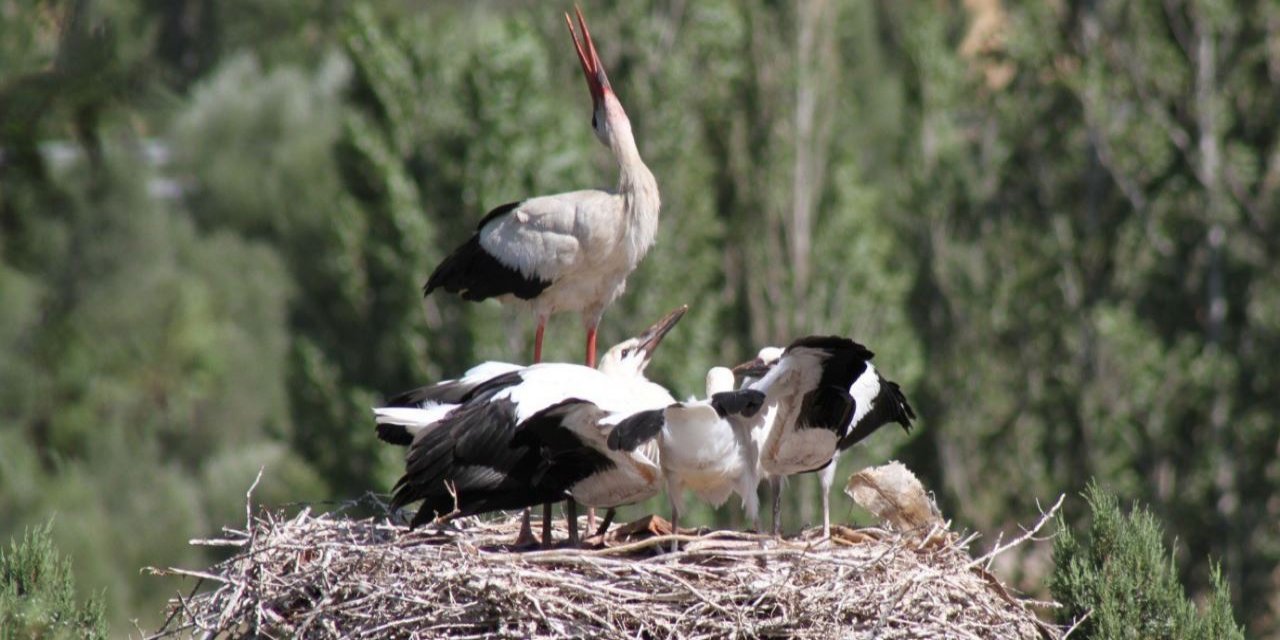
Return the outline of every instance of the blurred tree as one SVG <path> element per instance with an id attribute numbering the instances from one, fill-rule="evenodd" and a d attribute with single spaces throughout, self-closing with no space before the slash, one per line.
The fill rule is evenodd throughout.
<path id="1" fill-rule="evenodd" d="M 6 113 L 0 175 L 0 300 L 4 321 L 0 334 L 0 440 L 1 536 L 59 514 L 50 535 L 74 558 L 79 590 L 101 595 L 112 622 L 118 626 L 131 617 L 153 620 L 173 585 L 139 578 L 140 566 L 203 561 L 184 541 L 213 529 L 211 514 L 226 515 L 228 503 L 243 507 L 243 493 L 258 469 L 208 468 L 205 461 L 226 457 L 271 463 L 259 496 L 276 501 L 321 495 L 316 477 L 295 453 L 270 444 L 272 437 L 288 437 L 290 423 L 283 375 L 288 345 L 284 331 L 290 288 L 278 257 L 262 244 L 230 234 L 201 234 L 182 209 L 162 196 L 172 188 L 149 167 L 165 146 L 138 137 L 131 118 L 153 107 L 147 65 L 121 37 L 123 19 L 110 9 L 81 2 L 51 13 L 58 44 L 55 57 L 30 56 L 27 69 L 8 71 L 0 90 L 0 108 Z"/>
<path id="2" fill-rule="evenodd" d="M 1054 541 L 1055 568 L 1049 585 L 1056 601 L 1064 605 L 1059 617 L 1061 623 L 1069 625 L 1082 621 L 1077 630 L 1081 638 L 1143 638 L 1195 639 L 1245 638 L 1234 620 L 1229 592 L 1216 568 L 1211 571 L 1212 596 L 1203 614 L 1187 597 L 1178 577 L 1176 562 L 1165 547 L 1161 527 L 1153 515 L 1140 507 L 1127 514 L 1121 513 L 1116 497 L 1095 484 L 1090 484 L 1085 495 L 1092 517 L 1087 536 L 1077 536 L 1061 517 L 1058 521 L 1058 533 Z"/>
<path id="3" fill-rule="evenodd" d="M 1197 589 L 1206 589 L 1206 557 L 1222 557 L 1225 578 L 1247 619 L 1260 623 L 1275 601 L 1249 595 L 1273 590 L 1277 538 L 1266 523 L 1274 520 L 1276 480 L 1275 394 L 1258 393 L 1258 380 L 1274 380 L 1277 366 L 1264 345 L 1275 345 L 1275 323 L 1256 314 L 1275 297 L 1263 292 L 1275 276 L 1275 187 L 1277 129 L 1254 115 L 1276 109 L 1276 95 L 1258 83 L 1277 69 L 1260 26 L 1270 10 L 1247 3 L 1024 5 L 1006 10 L 998 2 L 973 2 L 964 11 L 891 7 L 885 13 L 908 56 L 907 171 L 898 201 L 919 220 L 908 228 L 921 260 L 911 309 L 930 371 L 919 394 L 922 413 L 944 428 L 929 430 L 912 448 L 910 459 L 944 492 L 945 502 L 985 530 L 998 525 L 1037 497 L 1076 486 L 1092 475 L 1114 482 L 1121 495 L 1143 499 L 1185 542 L 1181 566 Z"/>
<path id="4" fill-rule="evenodd" d="M 106 638 L 106 628 L 101 601 L 90 599 L 82 603 L 76 598 L 69 560 L 60 556 L 50 540 L 51 523 L 25 532 L 21 542 L 12 541 L 8 550 L 0 549 L 0 638 L 7 640 L 25 638 Z"/>

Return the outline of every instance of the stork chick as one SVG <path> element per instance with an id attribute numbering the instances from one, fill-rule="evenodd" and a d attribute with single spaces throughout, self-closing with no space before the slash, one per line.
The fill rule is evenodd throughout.
<path id="1" fill-rule="evenodd" d="M 773 533 L 780 532 L 780 484 L 786 476 L 820 470 L 823 512 L 823 537 L 830 537 L 830 491 L 839 454 L 861 441 L 889 422 L 898 422 L 909 434 L 915 415 L 897 383 L 885 379 L 871 363 L 874 354 L 860 344 L 842 338 L 803 338 L 784 350 L 773 347 L 762 348 L 755 360 L 735 367 L 735 372 L 744 376 L 744 387 L 765 390 L 775 402 L 768 402 L 760 420 L 752 426 L 761 448 L 761 472 L 770 479 L 773 503 Z M 794 406 L 798 397 L 800 406 L 780 415 L 779 407 Z"/>

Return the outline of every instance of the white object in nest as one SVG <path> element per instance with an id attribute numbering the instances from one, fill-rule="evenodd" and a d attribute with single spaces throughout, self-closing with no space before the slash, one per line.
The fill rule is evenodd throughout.
<path id="1" fill-rule="evenodd" d="M 892 528 L 901 531 L 918 530 L 927 531 L 936 526 L 944 526 L 944 522 L 935 504 L 914 474 L 900 462 L 892 461 L 885 465 L 863 469 L 850 477 L 844 490 L 855 502 L 875 515 Z"/>

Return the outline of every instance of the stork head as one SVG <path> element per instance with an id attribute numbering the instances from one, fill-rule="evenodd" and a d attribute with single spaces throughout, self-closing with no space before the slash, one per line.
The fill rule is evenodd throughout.
<path id="1" fill-rule="evenodd" d="M 571 17 L 566 12 L 565 17 L 571 33 L 577 55 L 593 100 L 592 128 L 598 139 L 604 144 L 612 148 L 616 137 L 624 133 L 630 136 L 630 124 L 621 104 L 612 90 L 608 78 L 580 9 L 574 6 L 578 23 L 577 31 Z M 579 40 L 578 30 L 582 32 Z"/>
<path id="2" fill-rule="evenodd" d="M 744 378 L 753 378 L 758 379 L 763 377 L 783 355 L 785 349 L 778 347 L 768 346 L 759 350 L 756 358 L 736 366 L 732 369 L 733 373 Z"/>
<path id="3" fill-rule="evenodd" d="M 650 362 L 653 353 L 666 335 L 678 322 L 689 309 L 686 304 L 669 313 L 639 335 L 628 339 L 610 348 L 601 358 L 597 367 L 600 371 L 609 375 L 630 376 L 642 376 L 644 370 Z"/>
<path id="4" fill-rule="evenodd" d="M 735 375 L 733 371 L 725 367 L 718 366 L 710 369 L 707 373 L 705 383 L 707 396 L 710 397 L 718 393 L 733 391 L 735 387 Z"/>

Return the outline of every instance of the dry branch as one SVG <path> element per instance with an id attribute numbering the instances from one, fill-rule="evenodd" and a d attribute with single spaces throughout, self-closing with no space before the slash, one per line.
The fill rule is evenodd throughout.
<path id="1" fill-rule="evenodd" d="M 726 531 L 681 536 L 682 552 L 662 553 L 672 536 L 650 536 L 644 527 L 633 527 L 633 537 L 611 540 L 603 548 L 513 552 L 505 545 L 514 538 L 519 520 L 483 521 L 467 517 L 437 531 L 410 531 L 383 518 L 357 520 L 303 511 L 290 519 L 269 511 L 250 521 L 244 532 L 229 530 L 219 539 L 192 543 L 240 548 L 234 556 L 203 571 L 167 569 L 155 573 L 204 579 L 214 590 L 174 598 L 166 626 L 151 637 L 462 638 L 472 637 L 727 638 L 783 637 L 804 638 L 1059 638 L 1062 630 L 1039 621 L 1032 607 L 1053 606 L 1018 597 L 971 558 L 967 539 L 949 533 L 920 539 L 878 529 L 834 528 L 832 541 L 818 541 L 812 533 L 790 540 Z"/>

